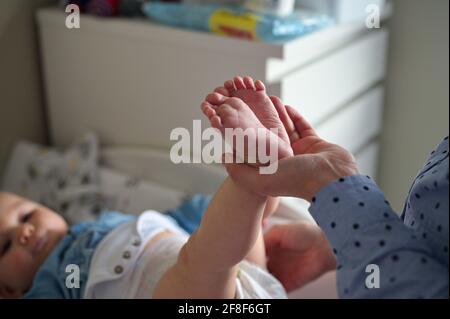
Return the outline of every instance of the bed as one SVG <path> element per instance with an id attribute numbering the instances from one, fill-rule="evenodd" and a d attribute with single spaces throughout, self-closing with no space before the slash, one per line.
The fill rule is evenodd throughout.
<path id="1" fill-rule="evenodd" d="M 111 147 L 99 148 L 96 136 L 87 133 L 84 137 L 63 151 L 45 147 L 24 141 L 18 143 L 11 154 L 2 185 L 3 190 L 14 192 L 41 202 L 51 200 L 48 205 L 60 212 L 62 203 L 70 203 L 73 209 L 66 209 L 65 216 L 74 223 L 95 218 L 92 211 L 108 208 L 131 214 L 138 214 L 149 208 L 163 212 L 176 207 L 184 200 L 196 194 L 213 194 L 226 177 L 226 172 L 221 166 L 200 164 L 173 164 L 170 159 L 168 153 L 157 149 L 132 147 Z M 309 285 L 291 294 L 290 298 L 336 298 L 335 273 L 330 272 Z M 269 224 L 287 223 L 312 218 L 306 210 L 301 209 L 290 199 L 283 199 L 281 205 Z M 65 186 L 62 191 L 60 187 L 62 173 L 57 171 L 63 166 L 65 171 L 74 166 L 74 161 L 81 159 L 83 163 L 74 172 L 63 175 Z M 85 193 L 98 195 L 85 202 L 79 203 L 79 199 L 83 197 Z M 97 182 L 92 178 L 86 183 L 86 174 L 98 175 Z M 58 199 L 53 199 L 52 191 L 58 194 Z M 39 175 L 49 175 L 40 179 Z M 99 205 L 104 207 L 95 208 Z"/>

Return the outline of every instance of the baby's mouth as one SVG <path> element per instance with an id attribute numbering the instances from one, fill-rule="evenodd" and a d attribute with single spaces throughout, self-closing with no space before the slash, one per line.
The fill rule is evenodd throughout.
<path id="1" fill-rule="evenodd" d="M 46 233 L 45 233 L 36 240 L 34 245 L 32 249 L 32 254 L 34 257 L 38 256 L 45 246 L 48 240 L 48 237 Z"/>

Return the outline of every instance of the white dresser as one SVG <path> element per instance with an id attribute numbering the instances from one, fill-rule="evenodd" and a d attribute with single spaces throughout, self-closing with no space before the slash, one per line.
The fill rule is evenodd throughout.
<path id="1" fill-rule="evenodd" d="M 324 138 L 344 146 L 355 154 L 363 173 L 377 177 L 378 139 L 382 124 L 388 31 L 383 28 L 369 30 L 361 23 L 328 28 L 284 45 L 277 45 L 253 42 L 167 27 L 140 20 L 110 19 L 81 16 L 81 29 L 66 29 L 65 14 L 55 9 L 42 9 L 38 14 L 51 135 L 55 145 L 67 144 L 84 131 L 91 129 L 97 131 L 106 145 L 149 146 L 168 150 L 172 143 L 169 138 L 171 130 L 176 127 L 192 128 L 192 119 L 204 119 L 198 107 L 203 97 L 214 88 L 235 75 L 248 75 L 267 82 L 270 94 L 279 95 L 285 103 L 296 107 L 317 129 Z M 384 18 L 390 17 L 391 6 L 387 6 Z"/>

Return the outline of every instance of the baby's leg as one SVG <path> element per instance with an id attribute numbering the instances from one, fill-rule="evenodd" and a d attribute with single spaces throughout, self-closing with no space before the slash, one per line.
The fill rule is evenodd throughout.
<path id="1" fill-rule="evenodd" d="M 177 262 L 162 278 L 155 289 L 154 298 L 234 298 L 236 289 L 237 265 L 248 255 L 260 235 L 261 223 L 266 202 L 266 198 L 249 191 L 228 178 L 213 198 L 205 213 L 199 228 L 190 238 L 181 251 Z"/>
<path id="2" fill-rule="evenodd" d="M 266 249 L 265 248 L 263 233 L 261 229 L 259 236 L 254 246 L 247 255 L 245 259 L 259 266 L 264 269 L 268 268 L 267 267 Z M 268 217 L 274 213 L 279 206 L 280 200 L 278 197 L 268 197 L 266 203 L 263 214 L 263 219 L 262 228 L 264 225 L 265 221 Z"/>
<path id="3" fill-rule="evenodd" d="M 265 143 L 278 146 L 279 159 L 290 155 L 292 151 L 289 145 L 279 135 L 271 134 L 248 105 L 239 99 L 233 98 L 222 98 L 223 105 L 216 106 L 206 101 L 202 105 L 202 109 L 205 114 L 210 120 L 212 126 L 218 129 L 223 133 L 225 128 L 240 128 L 245 129 L 252 128 L 264 130 L 268 132 L 262 139 L 258 135 L 258 143 L 263 142 L 266 137 Z M 249 253 L 246 259 L 265 268 L 266 264 L 265 250 L 262 233 L 261 233 L 253 248 Z M 279 202 L 279 198 L 269 198 L 264 213 L 265 218 L 269 217 L 277 209 Z M 279 123 L 282 127 L 284 125 L 279 118 L 275 108 L 266 110 L 265 111 L 266 116 L 265 119 L 267 123 L 267 117 L 272 119 L 271 126 L 277 118 Z M 262 91 L 254 92 L 259 98 Z M 220 92 L 226 94 L 223 87 Z M 267 107 L 263 105 L 259 106 L 263 109 Z M 250 96 L 252 94 L 250 90 L 247 94 Z M 274 116 L 269 116 L 270 113 Z"/>

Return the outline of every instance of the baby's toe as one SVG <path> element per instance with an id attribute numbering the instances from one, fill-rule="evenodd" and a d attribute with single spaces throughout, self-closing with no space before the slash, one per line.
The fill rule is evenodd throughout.
<path id="1" fill-rule="evenodd" d="M 220 117 L 216 115 L 215 115 L 210 118 L 211 125 L 212 127 L 217 129 L 222 130 L 223 127 L 222 124 Z"/>
<path id="2" fill-rule="evenodd" d="M 256 90 L 259 91 L 264 91 L 266 90 L 265 86 L 263 82 L 259 80 L 258 79 L 255 83 Z"/>
<path id="3" fill-rule="evenodd" d="M 204 114 L 205 112 L 205 110 L 208 106 L 209 108 L 209 103 L 205 101 L 201 103 L 201 109 Z"/>
<path id="4" fill-rule="evenodd" d="M 201 109 L 204 114 L 209 118 L 210 118 L 217 113 L 215 112 L 214 108 L 206 101 L 201 104 Z"/>
<path id="5" fill-rule="evenodd" d="M 233 80 L 234 80 L 234 83 L 237 90 L 241 90 L 246 88 L 243 80 L 240 76 L 236 76 Z"/>
<path id="6" fill-rule="evenodd" d="M 206 101 L 212 104 L 213 105 L 218 105 L 223 104 L 228 97 L 225 96 L 219 93 L 215 92 L 214 93 L 208 94 L 207 98 L 206 96 Z"/>
<path id="7" fill-rule="evenodd" d="M 230 97 L 230 93 L 228 91 L 225 87 L 219 87 L 217 88 L 213 91 L 227 97 Z"/>
<path id="8" fill-rule="evenodd" d="M 244 82 L 244 83 L 246 87 L 246 89 L 253 90 L 255 90 L 255 86 L 253 78 L 249 77 L 251 76 L 247 76 L 243 78 Z"/>
<path id="9" fill-rule="evenodd" d="M 233 81 L 231 80 L 229 80 L 224 83 L 224 87 L 228 90 L 228 92 L 232 93 L 233 92 L 237 89 L 236 88 Z"/>

